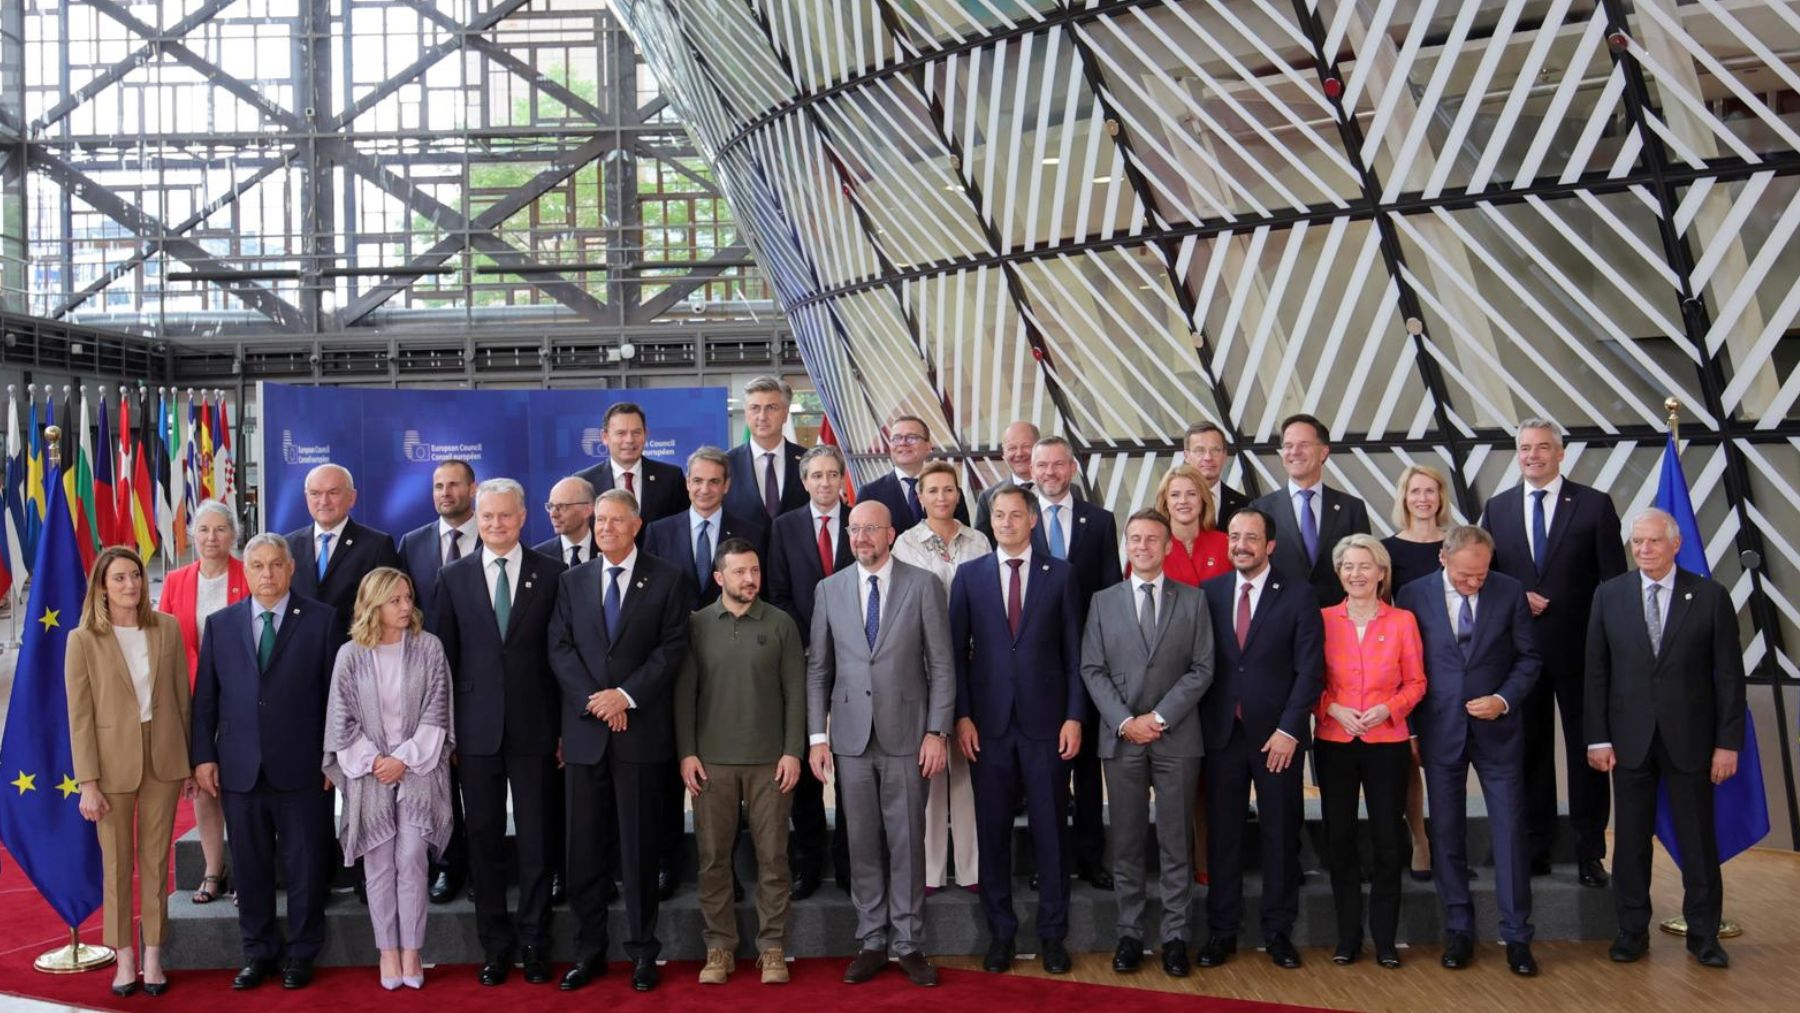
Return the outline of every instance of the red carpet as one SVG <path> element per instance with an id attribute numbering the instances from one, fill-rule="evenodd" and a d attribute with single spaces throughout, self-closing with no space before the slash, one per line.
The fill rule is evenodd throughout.
<path id="1" fill-rule="evenodd" d="M 565 995 L 548 986 L 528 986 L 518 976 L 498 990 L 477 985 L 472 966 L 439 967 L 429 971 L 425 990 L 386 992 L 379 987 L 374 968 L 321 968 L 311 989 L 290 993 L 271 982 L 249 996 L 229 990 L 232 970 L 175 971 L 170 992 L 159 1000 L 140 995 L 120 1000 L 109 993 L 111 970 L 64 976 L 40 974 L 32 967 L 37 955 L 66 941 L 67 929 L 5 852 L 0 849 L 0 992 L 103 1010 L 214 1011 L 240 1013 L 246 1009 L 308 1013 L 323 1007 L 337 1013 L 396 1013 L 403 1010 L 480 1009 L 484 1013 L 542 1013 L 545 1007 L 633 1010 L 732 1010 L 736 1013 L 791 1013 L 796 1009 L 825 1010 L 853 1006 L 860 1011 L 914 1011 L 924 1004 L 945 1001 L 1001 1009 L 1031 1008 L 1032 1013 L 1087 1013 L 1127 1000 L 1136 1011 L 1280 1013 L 1309 1007 L 1133 990 L 1127 993 L 1105 986 L 967 971 L 943 970 L 941 988 L 929 994 L 909 984 L 895 968 L 863 986 L 846 986 L 840 981 L 845 961 L 835 958 L 806 959 L 792 963 L 793 981 L 785 987 L 761 986 L 753 962 L 743 961 L 727 987 L 704 987 L 696 984 L 697 962 L 668 964 L 663 986 L 644 996 L 630 990 L 624 964 L 614 965 L 614 974 L 577 994 Z M 177 838 L 193 826 L 192 805 L 183 802 L 176 816 Z M 84 942 L 101 942 L 98 911 L 81 928 Z"/>

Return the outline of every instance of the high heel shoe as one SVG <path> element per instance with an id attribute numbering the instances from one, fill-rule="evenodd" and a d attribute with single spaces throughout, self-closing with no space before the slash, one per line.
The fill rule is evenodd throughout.
<path id="1" fill-rule="evenodd" d="M 405 987 L 417 990 L 422 988 L 425 980 L 423 974 L 416 976 L 403 976 L 400 980 Z"/>
<path id="2" fill-rule="evenodd" d="M 166 979 L 161 982 L 149 982 L 147 981 L 143 983 L 143 991 L 148 995 L 152 997 L 160 996 L 164 994 L 169 990 L 170 982 Z"/>
<path id="3" fill-rule="evenodd" d="M 394 977 L 380 976 L 380 984 L 383 990 L 394 991 L 400 988 L 402 983 L 402 978 Z"/>
<path id="4" fill-rule="evenodd" d="M 140 983 L 134 979 L 123 984 L 115 984 L 111 986 L 111 990 L 112 994 L 118 997 L 128 997 L 133 995 L 140 989 Z"/>

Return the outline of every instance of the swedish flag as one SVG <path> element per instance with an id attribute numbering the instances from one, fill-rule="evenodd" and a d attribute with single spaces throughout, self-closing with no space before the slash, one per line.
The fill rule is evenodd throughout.
<path id="1" fill-rule="evenodd" d="M 52 471 L 46 484 L 49 501 L 36 557 L 23 637 L 0 750 L 0 839 L 45 899 L 72 926 L 79 925 L 102 901 L 101 863 L 96 830 L 79 815 L 79 790 L 74 781 L 64 669 L 67 634 L 77 625 L 85 590 L 85 578 L 62 483 Z"/>

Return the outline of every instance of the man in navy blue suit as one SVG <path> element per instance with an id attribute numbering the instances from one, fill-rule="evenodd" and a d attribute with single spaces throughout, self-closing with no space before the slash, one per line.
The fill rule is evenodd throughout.
<path id="1" fill-rule="evenodd" d="M 1332 563 L 1333 548 L 1346 535 L 1371 532 L 1366 505 L 1360 498 L 1324 484 L 1325 465 L 1330 453 L 1330 434 L 1322 422 L 1309 414 L 1295 414 L 1282 422 L 1280 457 L 1289 482 L 1251 503 L 1276 521 L 1274 565 L 1280 572 L 1307 579 L 1322 608 L 1338 604 L 1346 596 Z"/>
<path id="2" fill-rule="evenodd" d="M 847 532 L 849 508 L 842 500 L 845 459 L 837 447 L 825 443 L 808 450 L 802 461 L 802 479 L 810 500 L 806 506 L 785 513 L 773 523 L 767 560 L 767 600 L 794 618 L 804 642 L 810 643 L 810 626 L 818 582 L 855 561 Z M 823 805 L 823 786 L 807 764 L 802 764 L 801 779 L 794 792 L 791 841 L 794 900 L 805 899 L 819 888 L 827 846 L 832 850 L 839 889 L 849 892 L 847 830 L 842 807 L 838 807 L 835 833 L 828 828 Z"/>
<path id="3" fill-rule="evenodd" d="M 626 953 L 633 963 L 632 984 L 639 991 L 651 991 L 661 979 L 658 967 L 656 853 L 662 846 L 663 808 L 675 755 L 672 696 L 675 676 L 687 650 L 688 574 L 635 548 L 639 520 L 632 496 L 613 488 L 597 498 L 595 532 L 601 556 L 562 574 L 549 633 L 551 666 L 562 692 L 561 725 L 567 794 L 569 899 L 578 920 L 575 962 L 559 983 L 564 991 L 579 989 L 606 971 L 608 913 L 602 882 L 607 871 L 600 844 L 608 835 L 618 838 L 625 899 Z"/>
<path id="4" fill-rule="evenodd" d="M 1599 584 L 1626 571 L 1621 521 L 1607 493 L 1566 479 L 1560 471 L 1564 456 L 1562 433 L 1551 421 L 1529 418 L 1521 423 L 1516 444 L 1521 483 L 1495 494 L 1485 505 L 1480 525 L 1495 537 L 1494 569 L 1524 584 L 1538 656 L 1543 660 L 1542 678 L 1519 704 L 1523 720 L 1526 806 L 1532 875 L 1549 875 L 1556 825 L 1555 725 L 1560 710 L 1566 766 L 1569 821 L 1575 833 L 1579 883 L 1597 889 L 1610 881 L 1602 861 L 1607 848 L 1605 833 L 1611 809 L 1608 778 L 1588 766 L 1584 741 L 1584 662 L 1592 600 Z"/>
<path id="5" fill-rule="evenodd" d="M 327 463 L 311 469 L 305 480 L 305 495 L 312 524 L 286 534 L 293 563 L 292 588 L 297 594 L 323 602 L 334 610 L 337 625 L 331 646 L 333 650 L 349 640 L 349 628 L 360 582 L 369 572 L 381 566 L 404 567 L 390 534 L 363 525 L 349 517 L 358 497 L 351 472 L 339 465 Z"/>
<path id="6" fill-rule="evenodd" d="M 807 449 L 785 439 L 784 433 L 794 395 L 790 385 L 776 376 L 758 376 L 743 387 L 743 408 L 751 439 L 745 444 L 729 450 L 730 487 L 724 504 L 728 510 L 741 517 L 758 516 L 766 526 L 785 512 L 803 507 L 808 500 L 799 465 Z"/>
<path id="7" fill-rule="evenodd" d="M 1207 856 L 1210 881 L 1206 904 L 1210 937 L 1197 956 L 1201 967 L 1219 967 L 1235 952 L 1242 921 L 1243 849 L 1250 789 L 1255 786 L 1263 872 L 1261 928 L 1268 954 L 1277 967 L 1298 968 L 1300 958 L 1290 938 L 1298 911 L 1300 833 L 1302 824 L 1304 753 L 1310 741 L 1310 719 L 1323 685 L 1323 633 L 1321 612 L 1309 583 L 1271 567 L 1276 521 L 1257 507 L 1244 507 L 1230 517 L 1227 528 L 1233 572 L 1210 579 L 1203 586 L 1215 634 L 1214 681 L 1199 706 L 1206 751 Z"/>
<path id="8" fill-rule="evenodd" d="M 644 528 L 655 521 L 687 509 L 688 501 L 681 469 L 674 465 L 645 457 L 644 452 L 648 439 L 647 418 L 641 406 L 633 402 L 618 402 L 608 408 L 602 419 L 602 439 L 608 451 L 608 459 L 580 472 L 576 476 L 589 482 L 596 495 L 615 488 L 631 493 L 637 503 Z"/>
<path id="9" fill-rule="evenodd" d="M 951 589 L 950 620 L 957 680 L 956 743 L 969 763 L 976 802 L 982 908 L 992 936 L 984 968 L 995 973 L 1010 968 L 1018 924 L 1011 897 L 1011 855 L 1014 812 L 1021 790 L 1026 801 L 1040 887 L 1036 928 L 1044 970 L 1057 975 L 1070 971 L 1067 948 L 1068 874 L 1062 843 L 1067 765 L 1079 751 L 1089 704 L 1080 673 L 1080 606 L 1070 565 L 1033 550 L 1031 536 L 1035 521 L 1029 493 L 1013 484 L 1000 487 L 987 503 L 998 551 L 959 566 Z"/>
<path id="10" fill-rule="evenodd" d="M 858 502 L 879 501 L 888 507 L 896 537 L 923 520 L 924 514 L 917 494 L 918 472 L 934 450 L 929 430 L 924 420 L 915 415 L 903 414 L 891 419 L 888 428 L 889 458 L 895 470 L 862 486 L 858 491 Z M 970 522 L 965 502 L 959 502 L 955 512 L 956 519 L 966 525 Z"/>
<path id="11" fill-rule="evenodd" d="M 287 541 L 267 532 L 249 539 L 243 556 L 251 597 L 215 613 L 208 619 L 197 668 L 190 745 L 198 787 L 223 801 L 246 965 L 233 980 L 235 990 L 255 988 L 280 967 L 284 988 L 305 988 L 324 938 L 324 906 L 329 886 L 330 783 L 319 770 L 327 697 L 338 645 L 336 618 L 329 606 L 290 591 L 294 565 Z M 277 925 L 275 895 L 278 871 L 287 895 L 288 936 L 285 945 Z"/>
<path id="12" fill-rule="evenodd" d="M 1073 484 L 1077 468 L 1071 445 L 1061 436 L 1040 438 L 1032 452 L 1032 469 L 1039 522 L 1031 531 L 1033 551 L 1069 563 L 1075 583 L 1083 624 L 1093 595 L 1123 579 L 1116 522 L 1112 512 L 1074 495 Z M 1073 805 L 1072 863 L 1075 875 L 1101 890 L 1113 889 L 1113 878 L 1104 859 L 1106 838 L 1103 814 L 1101 762 L 1096 751 L 1099 734 L 1091 711 L 1084 727 L 1080 752 L 1071 764 Z"/>
<path id="13" fill-rule="evenodd" d="M 1445 911 L 1446 945 L 1440 962 L 1448 969 L 1461 969 L 1473 961 L 1474 919 L 1470 892 L 1466 831 L 1466 784 L 1471 763 L 1479 779 L 1491 826 L 1501 930 L 1510 970 L 1529 977 L 1538 971 L 1532 952 L 1531 898 L 1525 820 L 1523 705 L 1541 671 L 1523 584 L 1492 569 L 1493 537 L 1477 526 L 1452 527 L 1441 546 L 1441 570 L 1407 583 L 1396 595 L 1395 604 L 1413 612 L 1418 621 L 1427 675 L 1427 695 L 1409 717 L 1429 793 L 1433 878 Z"/>

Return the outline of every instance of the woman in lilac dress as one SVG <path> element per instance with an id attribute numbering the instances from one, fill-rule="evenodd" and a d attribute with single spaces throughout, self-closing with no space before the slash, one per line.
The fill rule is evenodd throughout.
<path id="1" fill-rule="evenodd" d="M 363 859 L 369 911 L 380 956 L 380 981 L 385 989 L 423 987 L 422 947 L 428 897 L 428 863 L 447 846 L 452 827 L 448 762 L 453 748 L 452 685 L 441 643 L 423 628 L 410 579 L 398 569 L 383 567 L 371 571 L 360 583 L 349 642 L 339 650 L 329 695 L 323 770 L 344 793 L 339 837 L 346 866 Z"/>

